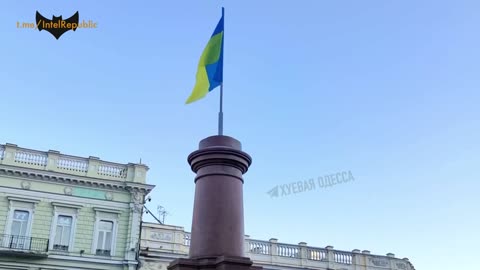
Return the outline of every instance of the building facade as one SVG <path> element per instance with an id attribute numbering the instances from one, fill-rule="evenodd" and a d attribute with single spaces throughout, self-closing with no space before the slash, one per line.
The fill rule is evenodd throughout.
<path id="1" fill-rule="evenodd" d="M 301 242 L 297 245 L 279 243 L 277 239 L 272 239 L 265 241 L 252 239 L 248 236 L 245 236 L 245 255 L 253 261 L 254 265 L 261 266 L 266 270 L 292 270 L 307 269 L 330 270 L 415 270 L 411 262 L 406 258 L 396 258 L 394 254 L 390 253 L 384 255 L 373 255 L 367 250 L 359 251 L 361 250 L 346 251 L 336 250 L 331 245 L 325 248 L 309 247 L 306 242 Z M 166 270 L 169 263 L 175 259 L 188 257 L 190 241 L 190 233 L 184 231 L 183 227 L 150 223 L 143 223 L 141 232 L 140 265 L 140 270 Z"/>
<path id="2" fill-rule="evenodd" d="M 21 148 L 13 144 L 0 145 L 0 269 L 43 270 L 84 270 L 88 269 L 117 270 L 129 270 L 138 269 L 139 237 L 145 197 L 155 186 L 146 184 L 146 176 L 148 169 L 147 165 L 133 163 L 121 164 L 103 161 L 96 157 L 83 158 L 65 155 L 53 150 L 45 152 Z"/>

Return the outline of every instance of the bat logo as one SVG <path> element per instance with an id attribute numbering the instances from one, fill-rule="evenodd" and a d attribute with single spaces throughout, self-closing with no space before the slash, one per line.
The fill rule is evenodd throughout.
<path id="1" fill-rule="evenodd" d="M 79 22 L 79 15 L 78 11 L 69 18 L 64 20 L 63 21 L 62 16 L 57 17 L 52 15 L 52 20 L 46 18 L 37 11 L 36 12 L 36 21 L 37 27 L 39 31 L 45 30 L 54 36 L 57 40 L 66 32 L 70 30 L 74 31 L 78 28 Z"/>

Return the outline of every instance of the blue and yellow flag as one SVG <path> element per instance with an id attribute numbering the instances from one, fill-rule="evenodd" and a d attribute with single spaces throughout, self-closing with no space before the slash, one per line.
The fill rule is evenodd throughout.
<path id="1" fill-rule="evenodd" d="M 202 54 L 198 65 L 198 69 L 196 75 L 196 83 L 190 96 L 185 103 L 188 104 L 198 100 L 206 96 L 206 94 L 222 84 L 223 80 L 223 60 L 224 26 L 224 8 L 222 8 L 222 16 L 215 29 L 209 41 Z"/>

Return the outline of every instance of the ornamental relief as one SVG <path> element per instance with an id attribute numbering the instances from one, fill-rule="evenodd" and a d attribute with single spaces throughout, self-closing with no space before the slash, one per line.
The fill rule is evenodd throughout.
<path id="1" fill-rule="evenodd" d="M 135 203 L 142 203 L 142 200 L 141 202 L 142 198 L 140 197 L 142 197 L 140 192 L 133 192 L 131 193 L 132 201 Z"/>
<path id="2" fill-rule="evenodd" d="M 141 213 L 143 210 L 143 204 L 137 203 L 133 203 L 131 207 L 134 212 L 137 213 Z"/>
<path id="3" fill-rule="evenodd" d="M 388 266 L 389 262 L 387 260 L 379 259 L 369 258 L 370 262 L 376 266 L 380 266 L 384 267 Z"/>
<path id="4" fill-rule="evenodd" d="M 70 187 L 65 187 L 64 190 L 64 194 L 67 195 L 72 195 L 73 189 Z"/>
<path id="5" fill-rule="evenodd" d="M 29 190 L 31 187 L 31 182 L 29 181 L 22 181 L 21 184 L 21 188 L 27 190 Z"/>
<path id="6" fill-rule="evenodd" d="M 105 199 L 110 201 L 113 200 L 113 193 L 112 192 L 108 192 L 106 193 L 105 194 Z"/>
<path id="7" fill-rule="evenodd" d="M 150 236 L 152 240 L 153 239 L 157 240 L 173 242 L 173 234 L 171 233 L 156 232 L 152 232 Z"/>
<path id="8" fill-rule="evenodd" d="M 166 265 L 163 264 L 159 262 L 147 262 L 142 260 L 140 263 L 141 265 L 140 270 L 158 270 L 167 269 Z"/>

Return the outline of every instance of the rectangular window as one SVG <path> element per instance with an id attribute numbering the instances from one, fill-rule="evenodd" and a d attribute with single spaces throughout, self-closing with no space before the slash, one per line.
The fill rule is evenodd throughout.
<path id="1" fill-rule="evenodd" d="M 97 245 L 96 254 L 99 255 L 111 256 L 112 244 L 112 240 L 114 223 L 111 221 L 100 220 L 98 227 Z"/>
<path id="2" fill-rule="evenodd" d="M 72 230 L 72 223 L 73 219 L 71 216 L 59 215 L 57 219 L 53 249 L 55 250 L 64 251 L 68 251 Z"/>
<path id="3" fill-rule="evenodd" d="M 27 238 L 27 230 L 30 214 L 28 211 L 20 210 L 14 210 L 10 233 L 11 233 L 10 246 L 12 248 L 18 249 L 22 249 L 27 248 L 26 244 L 28 244 Z"/>
<path id="4" fill-rule="evenodd" d="M 27 211 L 19 210 L 15 210 L 14 213 L 12 224 L 11 233 L 12 235 L 21 236 L 26 236 L 28 223 L 29 217 L 29 212 Z"/>

